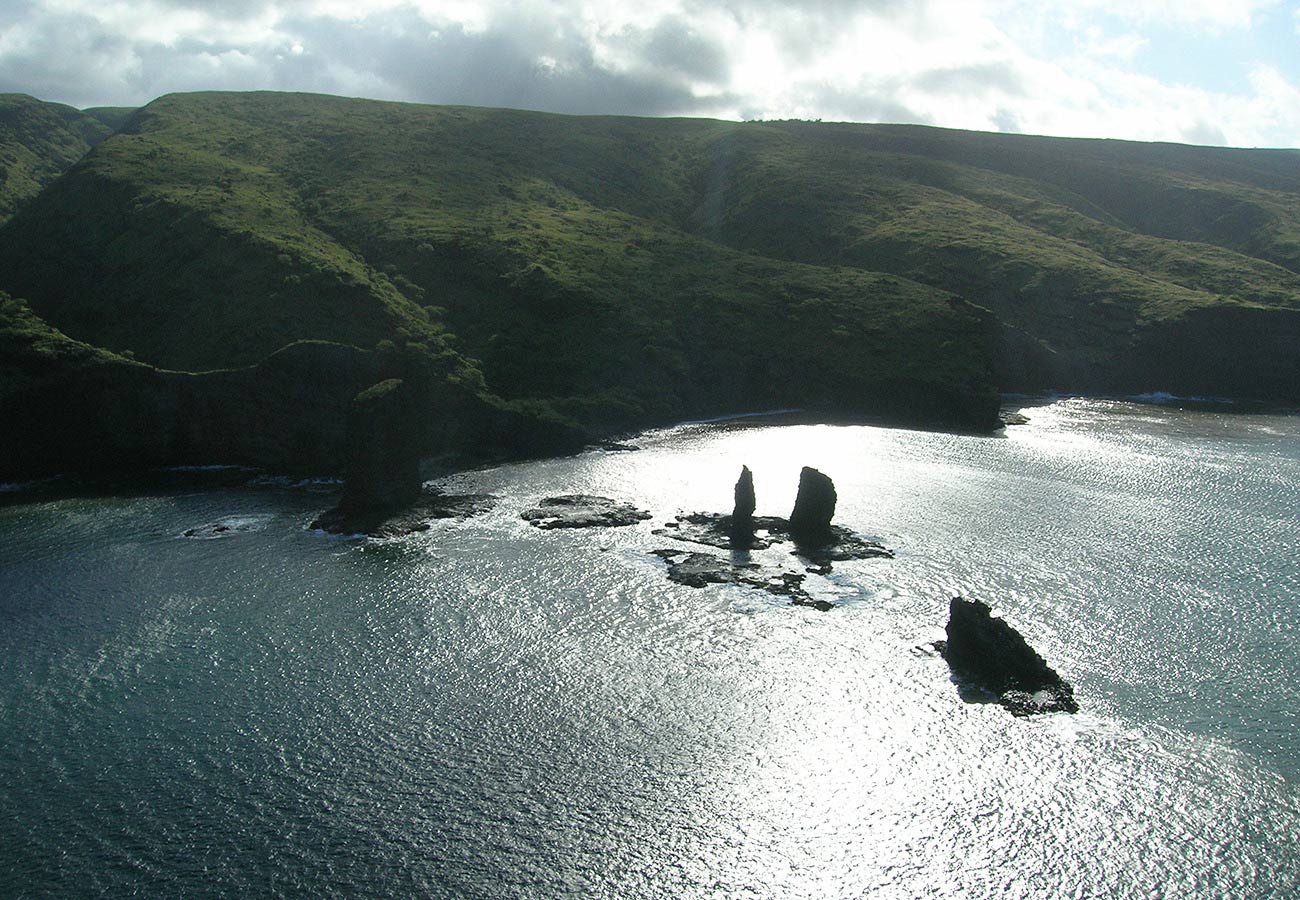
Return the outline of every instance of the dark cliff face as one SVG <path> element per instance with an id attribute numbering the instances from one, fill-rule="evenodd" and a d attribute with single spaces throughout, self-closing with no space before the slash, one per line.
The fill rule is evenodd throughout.
<path id="1" fill-rule="evenodd" d="M 1268 309 L 1228 306 L 1190 310 L 1175 320 L 1151 327 L 1141 334 L 1127 363 L 1130 382 L 1139 385 L 1141 390 L 1163 390 L 1178 394 L 1252 399 L 1300 405 L 1300 309 Z"/>
<path id="2" fill-rule="evenodd" d="M 452 383 L 426 356 L 376 352 L 326 342 L 298 342 L 250 367 L 190 374 L 162 370 L 69 340 L 0 295 L 0 314 L 17 310 L 18 315 L 0 318 L 0 479 L 27 479 L 73 471 L 94 472 L 183 464 L 241 464 L 292 474 L 344 474 L 360 449 L 373 446 L 369 435 L 401 434 L 406 458 L 447 454 L 464 461 L 523 457 L 574 451 L 588 436 L 572 425 L 477 394 L 474 385 Z M 352 408 L 357 395 L 381 379 L 401 377 L 407 380 L 401 404 L 371 422 Z"/>
<path id="3" fill-rule="evenodd" d="M 340 471 L 347 447 L 347 412 L 350 399 L 380 376 L 380 362 L 373 353 L 335 344 L 306 342 L 288 346 L 258 365 L 236 370 L 201 373 L 164 373 L 164 381 L 176 397 L 176 415 L 165 432 L 172 436 L 171 451 L 176 458 L 195 463 L 231 462 L 296 473 L 332 473 Z"/>
<path id="4" fill-rule="evenodd" d="M 174 461 L 173 432 L 178 404 L 177 393 L 164 377 L 150 367 L 123 362 L 105 364 L 52 377 L 8 395 L 0 403 L 0 478 L 17 479 L 40 477 L 90 467 L 108 469 L 163 465 Z"/>
<path id="5" fill-rule="evenodd" d="M 106 358 L 85 366 L 44 371 L 30 383 L 0 399 L 0 414 L 7 426 L 0 430 L 0 456 L 6 478 L 36 477 L 68 471 L 126 469 L 175 464 L 247 464 L 286 472 L 321 473 L 338 472 L 346 443 L 345 425 L 348 400 L 378 373 L 372 354 L 333 345 L 301 345 L 287 349 L 260 365 L 246 369 L 199 374 L 168 372 L 125 360 Z"/>
<path id="6" fill-rule="evenodd" d="M 420 433 L 419 410 L 411 390 L 401 379 L 389 379 L 376 384 L 357 395 L 349 405 L 346 430 L 347 439 L 344 495 L 338 506 L 347 514 L 378 513 L 399 510 L 412 503 L 419 496 L 421 483 L 419 465 L 424 446 Z"/>

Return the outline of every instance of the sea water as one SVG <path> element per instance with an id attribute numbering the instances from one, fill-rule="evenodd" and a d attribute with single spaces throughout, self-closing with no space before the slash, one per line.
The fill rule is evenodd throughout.
<path id="1" fill-rule="evenodd" d="M 707 423 L 641 435 L 637 453 L 602 452 L 463 473 L 443 487 L 498 495 L 493 512 L 392 541 L 341 539 L 306 528 L 332 498 L 311 487 L 254 486 L 15 504 L 0 508 L 0 895 L 724 898 L 1300 897 L 1300 564 L 1300 417 L 1192 411 L 1097 400 L 1065 400 L 1026 409 L 1031 421 L 994 438 L 864 426 Z M 804 586 L 836 607 L 824 613 L 748 587 L 674 585 L 653 550 L 668 547 L 713 552 L 652 533 L 679 512 L 726 511 L 742 463 L 753 469 L 760 514 L 787 514 L 804 464 L 831 474 L 839 491 L 838 522 L 892 547 L 897 558 L 839 563 Z M 1074 686 L 1081 713 L 1018 718 L 955 680 L 929 644 L 943 635 L 948 599 L 957 593 L 989 602 Z M 654 519 L 623 529 L 541 532 L 517 515 L 544 495 L 600 493 L 651 509 Z M 798 559 L 776 549 L 754 561 L 803 572 Z"/>

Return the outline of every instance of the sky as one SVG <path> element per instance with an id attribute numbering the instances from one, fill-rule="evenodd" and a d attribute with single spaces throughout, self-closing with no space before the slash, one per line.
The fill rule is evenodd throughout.
<path id="1" fill-rule="evenodd" d="M 1300 147 L 1300 0 L 604 0 L 158 0 L 0 0 L 0 92 L 20 92 L 77 106 L 139 106 L 164 93 L 198 90 L 293 90 L 405 101 L 513 107 L 566 113 L 916 123 L 980 130 L 1237 146 Z"/>

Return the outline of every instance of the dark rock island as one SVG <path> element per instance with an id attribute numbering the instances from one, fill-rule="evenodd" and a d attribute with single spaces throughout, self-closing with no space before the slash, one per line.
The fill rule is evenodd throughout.
<path id="1" fill-rule="evenodd" d="M 845 528 L 832 524 L 837 495 L 832 480 L 817 469 L 803 467 L 794 509 L 789 519 L 771 516 L 753 516 L 756 506 L 752 472 L 745 466 L 734 488 L 735 500 L 732 514 L 694 513 L 680 516 L 654 532 L 658 535 L 735 551 L 761 550 L 788 539 L 794 543 L 796 553 L 821 572 L 826 573 L 834 561 L 894 556 L 888 549 Z"/>
<path id="2" fill-rule="evenodd" d="M 829 542 L 833 539 L 831 524 L 837 501 L 837 496 L 832 480 L 818 470 L 804 466 L 801 472 L 795 504 L 789 520 L 789 532 L 796 541 Z"/>
<path id="3" fill-rule="evenodd" d="M 946 641 L 936 642 L 936 648 L 942 653 L 954 673 L 968 678 L 979 687 L 999 696 L 999 702 L 1013 714 L 1021 716 L 1044 712 L 1078 712 L 1072 686 L 1058 675 L 1015 629 L 1003 620 L 992 616 L 990 607 L 982 602 L 955 597 L 951 601 Z"/>
<path id="4" fill-rule="evenodd" d="M 803 586 L 805 575 L 758 565 L 749 559 L 750 551 L 765 550 L 786 540 L 793 541 L 795 554 L 807 562 L 809 571 L 827 575 L 833 561 L 893 556 L 891 551 L 844 528 L 831 524 L 836 502 L 836 491 L 829 476 L 806 466 L 801 473 L 798 494 L 790 519 L 768 516 L 755 516 L 756 500 L 752 471 L 744 465 L 734 488 L 734 502 L 732 514 L 693 513 L 679 517 L 653 532 L 657 535 L 732 551 L 735 558 L 729 561 L 707 554 L 665 549 L 653 553 L 668 562 L 670 580 L 693 587 L 722 583 L 756 587 L 781 596 L 788 596 L 794 604 L 828 610 L 834 607 L 829 601 L 814 599 Z"/>
<path id="5" fill-rule="evenodd" d="M 550 529 L 628 526 L 650 518 L 651 514 L 632 505 L 601 496 L 576 494 L 551 497 L 540 500 L 539 505 L 521 512 L 521 516 L 537 528 Z"/>
<path id="6" fill-rule="evenodd" d="M 731 527 L 734 534 L 743 535 L 752 535 L 754 530 L 753 517 L 756 507 L 756 498 L 752 473 L 747 466 L 742 466 L 742 470 L 734 488 L 734 503 L 731 523 Z"/>

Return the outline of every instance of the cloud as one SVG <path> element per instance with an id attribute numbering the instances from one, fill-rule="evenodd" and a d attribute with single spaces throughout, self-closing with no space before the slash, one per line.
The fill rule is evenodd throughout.
<path id="1" fill-rule="evenodd" d="M 64 101 L 80 106 L 106 102 L 106 98 L 132 96 L 131 79 L 136 62 L 130 40 L 105 29 L 96 19 L 75 14 L 20 22 L 7 28 L 0 36 L 0 91 L 29 93 L 44 99 Z"/>
<path id="2" fill-rule="evenodd" d="M 495 28 L 475 32 L 458 23 L 435 27 L 410 8 L 377 14 L 352 24 L 322 17 L 285 21 L 285 28 L 305 48 L 297 66 L 325 65 L 325 71 L 313 77 L 327 78 L 333 90 L 428 102 L 540 109 L 568 113 L 625 113 L 661 115 L 709 111 L 728 98 L 697 98 L 689 85 L 692 78 L 722 76 L 726 68 L 700 51 L 703 41 L 685 45 L 696 53 L 675 58 L 656 45 L 662 31 L 630 38 L 646 58 L 634 57 L 618 69 L 598 60 L 592 43 L 573 24 L 525 17 L 509 29 Z"/>
<path id="3" fill-rule="evenodd" d="M 1211 30 L 1250 28 L 1262 14 L 1280 5 L 1283 0 L 1010 0 L 1003 5 L 1022 9 L 1031 5 L 1036 11 L 1078 23 L 1102 16 L 1131 23 L 1150 24 Z"/>
<path id="4" fill-rule="evenodd" d="M 1300 72 L 1285 60 L 1255 59 L 1232 90 L 1170 84 L 1143 70 L 1153 29 L 1246 33 L 1265 17 L 1300 26 L 1272 0 L 724 0 L 229 0 L 10 0 L 0 8 L 0 90 L 18 90 L 77 105 L 135 105 L 175 90 L 257 88 L 312 91 L 424 102 L 520 107 L 574 113 L 828 119 L 930 123 L 964 128 L 1259 145 L 1300 144 L 1300 109 L 1293 84 Z"/>
<path id="5" fill-rule="evenodd" d="M 1015 67 L 1004 61 L 997 61 L 934 69 L 923 72 L 911 81 L 914 86 L 930 93 L 961 96 L 1000 93 L 1006 95 L 1025 94 L 1027 89 L 1022 77 Z"/>
<path id="6" fill-rule="evenodd" d="M 729 71 L 729 62 L 726 50 L 718 41 L 696 31 L 685 18 L 669 17 L 662 20 L 651 29 L 639 33 L 632 43 L 644 61 L 652 66 L 679 73 L 701 81 L 717 84 L 725 81 Z"/>
<path id="7" fill-rule="evenodd" d="M 1211 146 L 1221 146 L 1227 143 L 1227 139 L 1221 128 L 1209 122 L 1202 120 L 1198 120 L 1183 128 L 1182 134 L 1185 141 L 1189 143 Z"/>
<path id="8" fill-rule="evenodd" d="M 15 24 L 21 22 L 30 15 L 35 7 L 35 0 L 12 0 L 0 6 L 0 29 L 7 30 Z"/>
<path id="9" fill-rule="evenodd" d="M 1090 26 L 1081 30 L 1075 41 L 1075 45 L 1079 52 L 1091 57 L 1108 58 L 1120 61 L 1131 61 L 1143 50 L 1150 45 L 1149 39 L 1132 32 L 1112 34 L 1096 26 Z"/>

